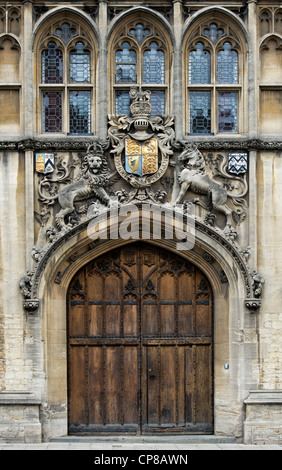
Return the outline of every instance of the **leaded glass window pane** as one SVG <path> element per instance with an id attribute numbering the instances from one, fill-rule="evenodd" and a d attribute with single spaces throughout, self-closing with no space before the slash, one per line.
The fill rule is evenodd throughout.
<path id="1" fill-rule="evenodd" d="M 63 55 L 62 51 L 58 50 L 55 42 L 49 42 L 47 50 L 44 50 L 42 53 L 41 63 L 42 67 L 42 84 L 56 84 L 63 83 Z"/>
<path id="2" fill-rule="evenodd" d="M 164 52 L 158 49 L 158 45 L 155 41 L 150 44 L 150 50 L 145 51 L 143 55 L 143 84 L 163 84 L 165 81 L 165 56 Z"/>
<path id="3" fill-rule="evenodd" d="M 73 83 L 90 83 L 90 53 L 84 50 L 85 45 L 81 42 L 76 44 L 76 51 L 70 53 L 70 81 Z"/>
<path id="4" fill-rule="evenodd" d="M 91 91 L 70 91 L 70 134 L 91 134 Z"/>
<path id="5" fill-rule="evenodd" d="M 165 113 L 165 91 L 151 91 L 151 95 L 150 99 L 152 107 L 151 117 L 155 117 L 155 116 L 159 115 L 163 116 Z"/>
<path id="6" fill-rule="evenodd" d="M 116 91 L 115 98 L 116 111 L 116 115 L 128 115 L 130 118 L 131 114 L 130 108 L 131 100 L 129 95 L 129 91 Z M 156 91 L 151 91 L 150 100 L 152 107 L 151 117 L 154 117 L 158 115 L 165 115 L 165 91 L 158 91 L 154 90 Z"/>
<path id="7" fill-rule="evenodd" d="M 130 49 L 131 45 L 127 42 L 122 43 L 122 50 L 118 50 L 115 55 L 116 65 L 116 83 L 136 83 L 136 52 Z"/>
<path id="8" fill-rule="evenodd" d="M 234 49 L 233 51 L 230 42 L 226 42 L 223 46 L 223 50 L 219 51 L 217 55 L 217 84 L 238 84 L 238 54 Z"/>
<path id="9" fill-rule="evenodd" d="M 190 134 L 211 134 L 211 93 L 207 91 L 191 91 L 189 95 L 190 105 Z"/>
<path id="10" fill-rule="evenodd" d="M 189 57 L 189 84 L 207 84 L 211 83 L 211 57 L 209 52 L 204 49 L 204 44 L 200 42 L 195 45 L 195 50 L 190 52 Z"/>
<path id="11" fill-rule="evenodd" d="M 220 133 L 234 133 L 238 132 L 238 92 L 219 92 L 218 95 L 218 125 Z"/>
<path id="12" fill-rule="evenodd" d="M 53 133 L 62 132 L 62 92 L 53 92 L 47 91 L 49 92 L 43 92 L 42 99 L 42 104 L 43 110 L 42 114 L 43 118 L 43 132 L 48 132 Z"/>
<path id="13" fill-rule="evenodd" d="M 115 97 L 115 101 L 116 115 L 126 115 L 130 116 L 130 106 L 131 102 L 129 94 L 129 91 L 116 91 Z"/>

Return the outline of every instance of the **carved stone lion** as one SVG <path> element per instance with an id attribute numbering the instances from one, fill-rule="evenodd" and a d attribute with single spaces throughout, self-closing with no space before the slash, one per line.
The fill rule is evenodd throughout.
<path id="1" fill-rule="evenodd" d="M 227 206 L 228 196 L 232 197 L 223 186 L 211 179 L 205 170 L 205 164 L 203 156 L 196 146 L 188 146 L 178 158 L 179 162 L 185 162 L 185 168 L 180 173 L 178 179 L 180 186 L 180 190 L 174 204 L 181 204 L 187 191 L 190 190 L 195 193 L 208 196 L 209 200 L 209 207 L 205 207 L 197 198 L 193 201 L 210 210 L 213 208 L 223 213 L 226 217 L 226 221 L 227 225 L 231 226 L 232 210 Z"/>
<path id="2" fill-rule="evenodd" d="M 62 188 L 59 192 L 57 196 L 61 209 L 56 216 L 56 222 L 59 228 L 64 228 L 66 224 L 64 220 L 67 215 L 74 211 L 74 202 L 76 198 L 86 198 L 92 195 L 96 196 L 100 201 L 108 205 L 110 202 L 110 197 L 105 190 L 104 187 L 107 183 L 109 179 L 109 174 L 107 161 L 103 156 L 103 152 L 98 149 L 96 145 L 92 151 L 90 146 L 88 150 L 87 154 L 84 158 L 80 175 L 76 181 Z"/>

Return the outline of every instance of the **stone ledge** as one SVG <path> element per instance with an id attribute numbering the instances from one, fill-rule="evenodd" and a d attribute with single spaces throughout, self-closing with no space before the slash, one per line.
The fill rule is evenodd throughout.
<path id="1" fill-rule="evenodd" d="M 3 405 L 23 405 L 40 406 L 42 401 L 31 392 L 18 392 L 1 391 L 0 394 L 0 406 Z"/>
<path id="2" fill-rule="evenodd" d="M 250 391 L 249 397 L 243 402 L 247 405 L 251 405 L 252 404 L 256 405 L 265 404 L 281 404 L 282 406 L 282 390 L 252 390 L 254 391 Z"/>

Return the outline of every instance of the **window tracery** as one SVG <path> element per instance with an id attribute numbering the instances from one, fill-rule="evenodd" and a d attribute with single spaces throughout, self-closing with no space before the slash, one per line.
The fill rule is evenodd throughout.
<path id="1" fill-rule="evenodd" d="M 111 86 L 112 94 L 113 112 L 118 115 L 125 114 L 130 115 L 130 100 L 129 93 L 130 87 L 134 84 L 141 88 L 151 91 L 152 117 L 160 114 L 164 114 L 169 100 L 169 71 L 167 66 L 169 59 L 169 53 L 168 42 L 166 36 L 161 29 L 153 22 L 145 18 L 140 19 L 136 19 L 129 21 L 117 30 L 112 42 L 112 48 L 113 52 L 110 57 L 114 58 L 111 64 L 113 81 Z"/>
<path id="2" fill-rule="evenodd" d="M 188 117 L 187 122 L 187 132 L 193 135 L 204 134 L 208 135 L 220 133 L 239 133 L 239 121 L 240 103 L 242 91 L 242 72 L 239 65 L 242 61 L 242 54 L 238 32 L 221 18 L 214 18 L 207 22 L 203 21 L 192 29 L 186 39 L 186 48 L 185 52 L 186 66 L 187 113 Z"/>
<path id="3" fill-rule="evenodd" d="M 38 85 L 39 101 L 41 109 L 41 117 L 38 127 L 39 132 L 48 133 L 61 133 L 77 135 L 82 134 L 92 134 L 94 126 L 93 106 L 95 95 L 94 59 L 96 55 L 95 42 L 85 27 L 76 21 L 64 18 L 60 21 L 56 21 L 46 26 L 38 40 L 38 52 L 40 56 L 40 68 L 38 72 Z"/>

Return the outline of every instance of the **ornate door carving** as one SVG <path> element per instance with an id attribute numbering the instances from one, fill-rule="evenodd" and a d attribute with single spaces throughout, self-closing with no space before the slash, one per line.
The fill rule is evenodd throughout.
<path id="1" fill-rule="evenodd" d="M 114 251 L 92 262 L 77 273 L 70 286 L 68 297 L 68 343 L 69 433 L 120 432 L 124 433 L 183 432 L 211 433 L 213 429 L 212 350 L 212 293 L 208 280 L 195 266 L 167 251 L 145 244 L 134 244 Z"/>

